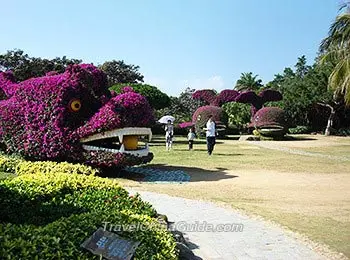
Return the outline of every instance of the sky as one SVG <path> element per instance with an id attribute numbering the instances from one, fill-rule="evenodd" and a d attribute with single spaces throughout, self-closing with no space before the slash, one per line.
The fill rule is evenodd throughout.
<path id="1" fill-rule="evenodd" d="M 145 83 L 157 86 L 161 90 L 171 96 L 177 96 L 188 87 L 195 89 L 232 89 L 242 73 L 252 72 L 266 83 L 273 80 L 275 74 L 282 73 L 285 67 L 293 67 L 300 56 L 305 55 L 311 65 L 317 54 L 320 42 L 326 36 L 330 25 L 338 13 L 340 1 L 336 0 L 153 0 L 62 0 L 58 1 L 38 0 L 0 0 L 0 53 L 4 54 L 7 50 L 20 49 L 30 56 L 46 58 L 64 57 L 81 59 L 86 63 L 101 64 L 106 61 L 123 60 L 127 63 L 140 66 L 139 70 L 144 76 Z"/>

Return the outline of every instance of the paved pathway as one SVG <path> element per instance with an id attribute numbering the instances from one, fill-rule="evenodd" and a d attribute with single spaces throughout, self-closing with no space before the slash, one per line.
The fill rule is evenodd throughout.
<path id="1" fill-rule="evenodd" d="M 269 149 L 272 149 L 290 153 L 293 154 L 303 155 L 307 156 L 318 157 L 339 161 L 350 161 L 350 157 L 342 156 L 338 156 L 323 154 L 305 151 L 292 148 L 283 147 L 277 144 L 267 141 L 247 141 L 251 144 Z"/>
<path id="2" fill-rule="evenodd" d="M 271 226 L 263 221 L 250 218 L 230 209 L 221 208 L 213 203 L 186 199 L 151 192 L 139 191 L 128 189 L 131 194 L 138 192 L 143 200 L 151 203 L 156 209 L 158 213 L 167 215 L 170 222 L 175 222 L 174 227 L 184 233 L 184 235 L 194 246 L 193 252 L 198 256 L 206 260 L 263 259 L 306 259 L 311 260 L 324 258 L 305 245 L 288 235 L 280 228 Z M 206 232 L 190 231 L 196 228 L 200 230 L 206 229 L 219 228 L 219 224 L 231 224 L 224 227 L 237 231 L 235 232 Z M 243 224 L 243 230 L 239 231 Z"/>

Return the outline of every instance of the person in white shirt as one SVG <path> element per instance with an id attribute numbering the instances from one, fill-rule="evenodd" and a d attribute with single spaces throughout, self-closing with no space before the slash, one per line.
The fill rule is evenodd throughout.
<path id="1" fill-rule="evenodd" d="M 206 125 L 206 128 L 203 128 L 206 130 L 207 148 L 208 155 L 211 155 L 213 151 L 216 141 L 216 134 L 215 123 L 212 118 L 214 116 L 210 115 Z"/>
<path id="2" fill-rule="evenodd" d="M 173 138 L 174 132 L 174 127 L 170 119 L 169 121 L 168 119 L 167 124 L 165 127 L 165 129 L 166 135 L 165 133 L 166 141 L 166 150 L 169 151 L 172 147 Z"/>
<path id="3" fill-rule="evenodd" d="M 192 150 L 193 148 L 194 138 L 195 140 L 196 136 L 194 132 L 194 130 L 195 129 L 191 128 L 190 127 L 189 132 L 187 137 L 189 146 L 189 150 Z"/>

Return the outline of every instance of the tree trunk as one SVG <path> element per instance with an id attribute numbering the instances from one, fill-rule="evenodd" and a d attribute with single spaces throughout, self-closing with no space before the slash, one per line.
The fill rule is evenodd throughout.
<path id="1" fill-rule="evenodd" d="M 333 123 L 335 116 L 335 112 L 336 112 L 334 108 L 333 106 L 332 108 L 332 106 L 328 104 L 318 103 L 319 105 L 328 107 L 329 109 L 330 107 L 331 112 L 328 119 L 327 126 L 325 130 L 325 136 L 327 136 L 331 135 L 331 129 L 333 125 Z"/>

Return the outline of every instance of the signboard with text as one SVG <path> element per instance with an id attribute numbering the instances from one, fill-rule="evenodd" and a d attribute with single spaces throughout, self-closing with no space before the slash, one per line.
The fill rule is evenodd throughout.
<path id="1" fill-rule="evenodd" d="M 96 255 L 101 255 L 105 258 L 111 260 L 130 260 L 135 252 L 136 248 L 139 246 L 140 242 L 134 242 L 134 241 L 122 238 L 116 234 L 105 230 L 103 228 L 99 228 L 93 235 L 84 242 L 81 246 Z"/>

